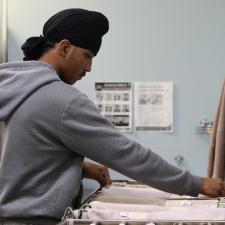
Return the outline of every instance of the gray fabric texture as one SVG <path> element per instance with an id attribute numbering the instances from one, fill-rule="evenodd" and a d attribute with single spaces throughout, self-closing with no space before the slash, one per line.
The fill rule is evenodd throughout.
<path id="1" fill-rule="evenodd" d="M 1 155 L 2 149 L 1 148 L 3 141 L 3 135 L 4 123 L 0 121 L 0 158 L 1 160 Z"/>
<path id="2" fill-rule="evenodd" d="M 33 218 L 26 219 L 14 218 L 11 219 L 9 218 L 5 219 L 0 219 L 0 225 L 56 225 L 60 223 L 60 221 L 52 219 L 52 220 L 47 219 Z"/>
<path id="3" fill-rule="evenodd" d="M 5 125 L 0 168 L 0 216 L 5 217 L 28 217 L 43 216 L 55 218 L 61 218 L 66 207 L 72 206 L 73 198 L 78 197 L 82 176 L 82 168 L 83 158 L 87 157 L 97 162 L 105 165 L 131 178 L 156 188 L 177 194 L 198 195 L 201 184 L 201 178 L 173 166 L 168 163 L 155 153 L 117 131 L 98 111 L 93 103 L 83 94 L 75 88 L 62 82 L 52 67 L 45 63 L 38 61 L 29 61 L 25 62 L 14 62 L 0 65 L 0 119 Z"/>
<path id="4" fill-rule="evenodd" d="M 0 221 L 0 225 L 33 225 L 35 224 L 25 223 L 16 222 L 12 222 L 8 221 L 10 222 L 3 222 L 1 223 Z"/>

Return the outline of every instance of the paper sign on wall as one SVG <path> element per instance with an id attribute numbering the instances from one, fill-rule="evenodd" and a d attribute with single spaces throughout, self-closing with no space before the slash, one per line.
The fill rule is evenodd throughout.
<path id="1" fill-rule="evenodd" d="M 96 96 L 95 97 L 96 101 L 95 102 L 98 109 L 104 117 L 108 119 L 116 128 L 122 131 L 126 131 L 131 132 L 132 130 L 132 86 L 130 82 L 108 82 L 106 83 L 95 83 L 95 92 Z"/>
<path id="2" fill-rule="evenodd" d="M 145 130 L 158 131 L 173 132 L 173 82 L 135 82 L 134 85 L 134 92 L 135 100 L 134 107 L 135 113 L 134 111 L 135 117 L 135 126 L 137 130 Z"/>

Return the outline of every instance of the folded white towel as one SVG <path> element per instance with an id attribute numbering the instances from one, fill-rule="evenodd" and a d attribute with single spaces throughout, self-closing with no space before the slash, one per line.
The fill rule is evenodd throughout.
<path id="1" fill-rule="evenodd" d="M 151 187 L 147 188 L 126 187 L 121 187 L 111 186 L 108 188 L 102 188 L 101 195 L 104 196 L 125 196 L 141 198 L 146 198 L 150 197 L 159 198 L 169 198 L 173 195 L 170 193 L 169 193 L 152 188 Z"/>
<path id="2" fill-rule="evenodd" d="M 88 214 L 88 218 L 94 220 L 149 220 L 158 220 L 162 221 L 175 220 L 181 220 L 202 221 L 215 220 L 213 221 L 225 220 L 225 209 L 223 208 L 218 208 L 214 209 L 191 209 L 179 210 L 181 209 L 169 211 L 151 212 L 134 212 L 124 211 L 114 210 L 92 209 L 87 209 Z"/>

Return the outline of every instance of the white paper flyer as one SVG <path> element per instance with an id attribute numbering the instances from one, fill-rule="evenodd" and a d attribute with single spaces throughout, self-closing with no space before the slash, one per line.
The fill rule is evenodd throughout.
<path id="1" fill-rule="evenodd" d="M 135 124 L 136 130 L 149 130 L 154 131 L 173 132 L 173 82 L 134 82 L 134 93 L 135 99 L 134 104 Z"/>

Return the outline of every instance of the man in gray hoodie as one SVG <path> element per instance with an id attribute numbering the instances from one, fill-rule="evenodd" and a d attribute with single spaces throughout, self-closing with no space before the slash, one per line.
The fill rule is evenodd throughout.
<path id="1" fill-rule="evenodd" d="M 29 38 L 22 47 L 25 62 L 13 62 L 0 65 L 0 119 L 4 124 L 3 140 L 0 167 L 0 221 L 13 222 L 13 224 L 29 223 L 36 224 L 55 224 L 63 215 L 65 208 L 73 205 L 73 199 L 78 198 L 82 177 L 83 158 L 86 157 L 113 169 L 131 178 L 161 190 L 174 193 L 196 196 L 200 193 L 214 197 L 225 195 L 225 185 L 221 180 L 205 178 L 192 175 L 188 172 L 172 166 L 151 150 L 132 140 L 116 130 L 98 111 L 95 106 L 86 96 L 71 85 L 91 71 L 92 60 L 100 49 L 102 37 L 108 30 L 108 20 L 103 14 L 96 12 L 80 9 L 68 9 L 59 12 L 50 18 L 43 27 L 43 36 Z M 106 170 L 102 173 L 108 178 L 103 180 L 103 184 L 110 182 Z M 87 169 L 87 174 L 93 178 L 92 170 Z"/>

